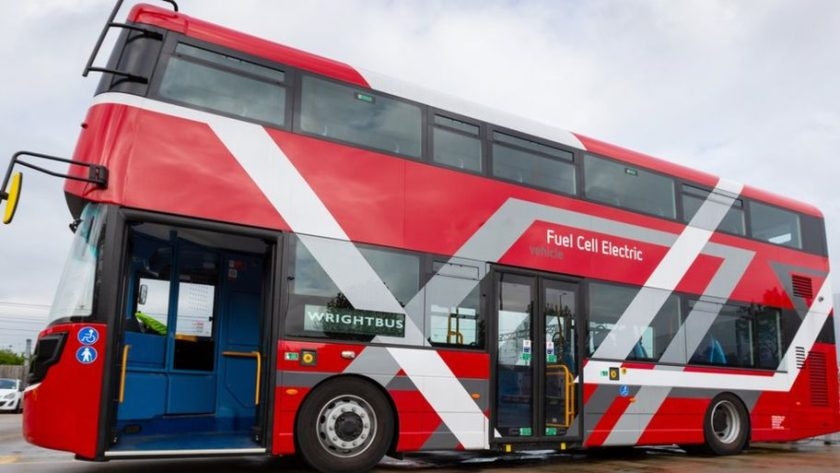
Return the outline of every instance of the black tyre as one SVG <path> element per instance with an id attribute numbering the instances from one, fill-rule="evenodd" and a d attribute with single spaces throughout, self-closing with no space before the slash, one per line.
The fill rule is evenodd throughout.
<path id="1" fill-rule="evenodd" d="M 299 412 L 296 423 L 296 438 L 298 450 L 306 462 L 313 468 L 323 473 L 332 472 L 340 473 L 363 472 L 374 468 L 387 452 L 393 438 L 394 424 L 390 405 L 384 394 L 370 383 L 358 378 L 341 378 L 323 384 L 308 395 Z"/>
<path id="2" fill-rule="evenodd" d="M 736 396 L 724 392 L 713 399 L 706 413 L 704 420 L 704 433 L 706 445 L 711 452 L 717 455 L 731 455 L 740 453 L 746 446 L 750 429 L 748 413 L 742 403 Z"/>

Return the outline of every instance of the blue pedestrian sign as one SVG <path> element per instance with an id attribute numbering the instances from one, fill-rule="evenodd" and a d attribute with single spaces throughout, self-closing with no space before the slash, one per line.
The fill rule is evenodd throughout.
<path id="1" fill-rule="evenodd" d="M 76 352 L 76 358 L 79 363 L 84 364 L 91 364 L 96 360 L 98 355 L 97 351 L 94 347 L 88 346 L 81 346 Z"/>
<path id="2" fill-rule="evenodd" d="M 627 397 L 629 394 L 630 393 L 629 386 L 625 385 L 621 385 L 619 389 L 619 395 L 622 397 Z"/>
<path id="3" fill-rule="evenodd" d="M 77 337 L 78 340 L 81 344 L 89 346 L 95 344 L 99 339 L 99 333 L 95 328 L 87 326 L 79 330 Z"/>

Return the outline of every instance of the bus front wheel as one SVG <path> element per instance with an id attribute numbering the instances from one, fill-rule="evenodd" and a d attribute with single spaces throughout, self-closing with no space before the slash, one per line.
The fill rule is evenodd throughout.
<path id="1" fill-rule="evenodd" d="M 345 473 L 370 470 L 376 466 L 386 453 L 393 437 L 394 424 L 389 403 L 383 393 L 368 382 L 358 378 L 340 378 L 328 382 L 316 388 L 305 400 L 298 414 L 296 425 L 297 447 L 304 460 L 313 468 L 321 472 Z"/>
<path id="2" fill-rule="evenodd" d="M 748 415 L 744 406 L 738 398 L 732 394 L 724 393 L 715 397 L 709 406 L 704 419 L 704 433 L 706 445 L 711 452 L 717 455 L 731 455 L 740 453 L 746 446 L 750 428 Z"/>

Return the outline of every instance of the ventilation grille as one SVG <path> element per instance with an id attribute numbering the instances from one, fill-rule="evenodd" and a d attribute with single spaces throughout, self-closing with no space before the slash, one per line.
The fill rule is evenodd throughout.
<path id="1" fill-rule="evenodd" d="M 802 369 L 805 363 L 806 355 L 804 347 L 797 346 L 795 349 L 796 359 L 796 365 L 798 369 Z"/>
<path id="2" fill-rule="evenodd" d="M 812 406 L 816 406 L 827 407 L 829 404 L 828 387 L 826 371 L 826 358 L 823 353 L 811 352 L 808 358 L 808 367 L 811 402 Z"/>
<path id="3" fill-rule="evenodd" d="M 812 278 L 796 275 L 792 275 L 791 277 L 793 289 L 793 294 L 796 296 L 808 299 L 812 299 L 813 297 Z"/>

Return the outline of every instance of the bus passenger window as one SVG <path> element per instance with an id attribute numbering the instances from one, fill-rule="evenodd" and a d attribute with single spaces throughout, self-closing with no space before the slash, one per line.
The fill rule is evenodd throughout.
<path id="1" fill-rule="evenodd" d="M 658 361 L 677 335 L 682 321 L 679 296 L 668 295 L 649 324 L 616 324 L 639 293 L 639 289 L 625 286 L 617 286 L 601 283 L 589 283 L 590 314 L 588 352 L 591 357 L 603 342 L 616 345 L 617 337 L 630 337 L 637 340 L 628 353 L 615 353 L 614 358 L 647 361 Z M 657 289 L 644 288 L 648 291 L 661 291 Z"/>
<path id="2" fill-rule="evenodd" d="M 361 89 L 304 75 L 302 83 L 300 122 L 302 131 L 413 158 L 419 158 L 421 154 L 422 130 L 422 113 L 418 106 L 380 95 L 365 89 Z"/>
<path id="3" fill-rule="evenodd" d="M 588 154 L 584 158 L 584 195 L 591 200 L 671 219 L 676 218 L 676 205 L 674 183 L 672 179 L 664 176 L 618 162 L 599 158 Z"/>
<path id="4" fill-rule="evenodd" d="M 286 89 L 281 84 L 285 79 L 285 72 L 197 48 L 184 44 L 179 44 L 169 61 L 159 88 L 159 93 L 162 97 L 197 107 L 283 127 L 285 123 L 286 101 Z"/>
<path id="5" fill-rule="evenodd" d="M 750 228 L 753 237 L 768 242 L 794 248 L 801 249 L 801 227 L 799 217 L 796 213 L 753 201 L 750 205 Z"/>
<path id="6" fill-rule="evenodd" d="M 724 205 L 730 208 L 717 228 L 708 228 L 707 230 L 714 231 L 718 230 L 739 235 L 745 235 L 745 221 L 743 200 L 739 199 L 735 199 L 706 190 L 687 185 L 683 185 L 682 197 L 683 217 L 683 221 L 690 222 L 704 202 L 708 200 L 716 205 Z"/>
<path id="7" fill-rule="evenodd" d="M 573 163 L 573 154 L 568 151 L 494 131 L 493 135 L 492 160 L 492 175 L 500 178 L 557 192 L 568 194 L 576 194 L 576 188 L 575 167 Z"/>
<path id="8" fill-rule="evenodd" d="M 482 143 L 479 137 L 479 126 L 438 115 L 434 115 L 435 126 L 433 130 L 433 153 L 432 158 L 434 162 L 469 171 L 482 172 Z"/>
<path id="9" fill-rule="evenodd" d="M 383 312 L 366 306 L 358 307 L 353 304 L 365 303 L 366 295 L 385 286 L 400 306 L 405 307 L 419 291 L 420 277 L 420 258 L 414 254 L 364 246 L 357 246 L 349 242 L 310 237 L 305 246 L 300 238 L 294 242 L 294 260 L 292 270 L 290 300 L 286 321 L 286 333 L 293 336 L 342 340 L 371 341 L 376 336 L 405 337 L 407 321 L 405 312 Z M 375 278 L 355 278 L 349 286 L 346 278 L 340 288 L 314 255 L 329 252 L 334 257 L 358 251 L 376 274 Z"/>
<path id="10" fill-rule="evenodd" d="M 783 346 L 781 320 L 781 310 L 760 306 L 748 306 L 722 305 L 717 313 L 708 313 L 703 315 L 714 319 L 690 359 L 691 363 L 767 369 L 778 369 Z M 693 309 L 699 303 L 689 300 L 689 306 Z"/>
<path id="11" fill-rule="evenodd" d="M 432 346 L 482 348 L 484 344 L 484 323 L 480 310 L 480 289 L 478 275 L 480 271 L 477 267 L 440 263 L 435 263 L 436 273 L 435 280 L 426 285 L 426 336 Z M 458 266 L 462 275 L 447 275 L 447 267 Z"/>

